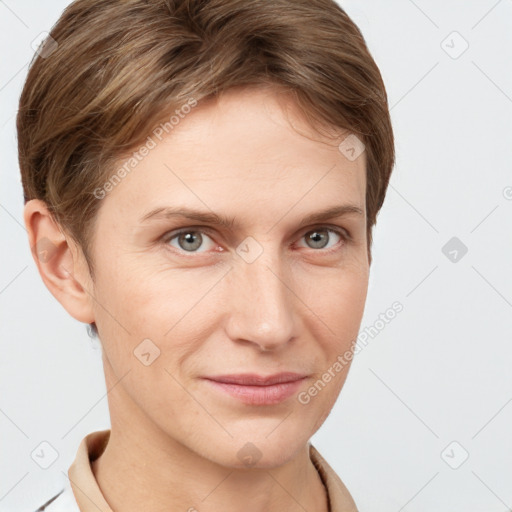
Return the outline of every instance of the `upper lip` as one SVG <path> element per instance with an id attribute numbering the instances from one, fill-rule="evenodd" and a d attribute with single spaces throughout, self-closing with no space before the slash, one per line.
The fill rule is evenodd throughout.
<path id="1" fill-rule="evenodd" d="M 222 375 L 205 377 L 206 379 L 218 382 L 225 383 L 243 385 L 256 385 L 263 386 L 296 381 L 306 377 L 306 375 L 293 372 L 282 372 L 274 375 L 262 376 L 254 373 Z"/>

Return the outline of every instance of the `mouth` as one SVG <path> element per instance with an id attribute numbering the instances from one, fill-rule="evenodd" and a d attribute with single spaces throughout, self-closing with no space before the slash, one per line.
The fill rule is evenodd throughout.
<path id="1" fill-rule="evenodd" d="M 208 377 L 203 379 L 212 386 L 215 390 L 228 395 L 246 404 L 253 405 L 272 405 L 280 403 L 286 400 L 296 393 L 307 377 L 306 375 L 290 372 L 285 372 L 274 375 L 264 376 L 254 374 L 236 374 Z"/>

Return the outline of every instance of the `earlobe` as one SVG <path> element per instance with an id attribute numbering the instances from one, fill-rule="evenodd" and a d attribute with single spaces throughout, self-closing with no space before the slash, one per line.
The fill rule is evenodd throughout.
<path id="1" fill-rule="evenodd" d="M 76 243 L 64 234 L 60 227 L 51 215 L 45 202 L 38 199 L 34 199 L 27 202 L 24 209 L 24 220 L 28 235 L 31 252 L 42 279 L 48 289 L 72 317 L 84 323 L 94 322 L 93 300 L 91 281 L 87 264 L 83 255 Z"/>

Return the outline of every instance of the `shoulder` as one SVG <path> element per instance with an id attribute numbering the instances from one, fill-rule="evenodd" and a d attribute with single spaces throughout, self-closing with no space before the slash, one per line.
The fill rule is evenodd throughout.
<path id="1" fill-rule="evenodd" d="M 45 489 L 44 494 L 40 492 L 37 499 L 30 501 L 37 506 L 31 506 L 30 512 L 81 512 L 80 506 L 75 497 L 70 480 L 71 476 L 74 488 L 94 490 L 97 499 L 101 501 L 101 494 L 91 470 L 90 461 L 98 457 L 106 447 L 110 433 L 110 429 L 105 430 L 92 432 L 83 438 L 77 450 L 75 458 L 66 472 L 62 471 L 58 473 L 57 477 L 48 482 L 40 482 L 39 489 Z M 104 504 L 102 510 L 109 510 L 108 505 Z"/>
<path id="2" fill-rule="evenodd" d="M 310 457 L 322 480 L 327 491 L 331 512 L 358 512 L 356 504 L 353 498 L 345 485 L 337 474 L 327 461 L 310 442 L 309 446 L 310 452 Z"/>

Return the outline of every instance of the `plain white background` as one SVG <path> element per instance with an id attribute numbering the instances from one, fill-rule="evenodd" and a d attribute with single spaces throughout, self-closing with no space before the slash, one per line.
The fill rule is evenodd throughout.
<path id="1" fill-rule="evenodd" d="M 335 409 L 312 441 L 344 481 L 362 512 L 503 512 L 512 508 L 512 270 L 512 1 L 347 0 L 339 2 L 360 28 L 383 75 L 389 95 L 396 140 L 397 162 L 375 230 L 369 294 L 360 331 L 374 327 L 368 343 L 355 359 Z M 0 40 L 2 55 L 0 86 L 1 187 L 0 192 L 1 253 L 0 280 L 0 440 L 0 511 L 32 511 L 56 491 L 83 437 L 89 432 L 110 427 L 98 341 L 89 339 L 84 325 L 71 318 L 43 285 L 32 258 L 22 218 L 23 203 L 17 155 L 15 121 L 18 99 L 32 53 L 31 42 L 43 31 L 48 31 L 69 1 L 0 1 Z M 45 441 L 59 454 L 49 469 L 42 469 L 30 456 Z M 376 320 L 398 300 L 404 310 L 384 326 Z"/>

